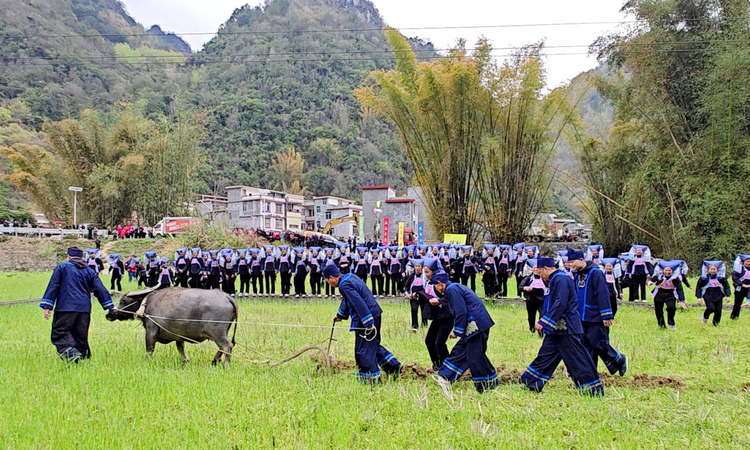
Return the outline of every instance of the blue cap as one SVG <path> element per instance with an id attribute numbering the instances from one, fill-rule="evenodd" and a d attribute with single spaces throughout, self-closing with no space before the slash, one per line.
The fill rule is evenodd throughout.
<path id="1" fill-rule="evenodd" d="M 584 259 L 584 255 L 583 252 L 570 248 L 567 249 L 567 254 L 568 260 L 575 260 Z"/>
<path id="2" fill-rule="evenodd" d="M 546 268 L 544 267 L 554 268 L 556 267 L 555 262 L 553 258 L 545 257 L 541 257 L 537 259 L 537 268 Z"/>
<path id="3" fill-rule="evenodd" d="M 432 280 L 433 284 L 441 283 L 445 283 L 446 285 L 449 281 L 449 277 L 448 274 L 444 272 L 440 272 L 432 275 Z"/>
<path id="4" fill-rule="evenodd" d="M 338 268 L 334 265 L 327 265 L 329 266 L 325 266 L 322 272 L 324 278 L 326 279 L 330 277 L 340 276 L 340 272 Z"/>
<path id="5" fill-rule="evenodd" d="M 425 258 L 423 261 L 423 267 L 425 267 L 429 268 L 432 272 L 437 272 L 441 267 L 438 260 L 433 258 Z"/>
<path id="6" fill-rule="evenodd" d="M 69 247 L 67 250 L 67 255 L 71 257 L 75 257 L 80 258 L 83 256 L 83 252 L 80 248 L 76 247 Z"/>

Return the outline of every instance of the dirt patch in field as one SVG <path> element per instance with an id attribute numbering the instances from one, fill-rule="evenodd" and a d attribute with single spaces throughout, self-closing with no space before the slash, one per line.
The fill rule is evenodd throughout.
<path id="1" fill-rule="evenodd" d="M 606 388 L 607 385 L 612 385 L 618 387 L 649 388 L 655 388 L 666 387 L 678 390 L 684 389 L 685 385 L 684 381 L 680 377 L 672 376 L 659 376 L 643 374 L 634 374 L 632 378 L 624 378 L 608 375 L 602 377 Z"/>
<path id="2" fill-rule="evenodd" d="M 404 363 L 400 378 L 406 379 L 423 380 L 427 379 L 432 375 L 428 370 L 428 368 L 424 367 L 417 363 Z M 516 383 L 520 377 L 522 370 L 515 368 L 508 368 L 504 365 L 497 367 L 498 378 L 501 384 L 509 384 Z M 332 358 L 331 363 L 331 368 L 334 373 L 346 372 L 356 368 L 356 363 L 353 361 L 342 361 Z M 315 357 L 317 364 L 317 370 L 322 372 L 327 371 L 327 366 L 325 361 L 319 357 Z M 471 374 L 468 370 L 458 381 L 471 381 Z"/>

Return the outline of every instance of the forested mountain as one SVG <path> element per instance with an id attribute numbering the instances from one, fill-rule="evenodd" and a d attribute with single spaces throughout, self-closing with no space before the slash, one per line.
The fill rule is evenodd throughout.
<path id="1" fill-rule="evenodd" d="M 85 108 L 107 112 L 121 102 L 140 102 L 149 118 L 189 108 L 203 115 L 207 133 L 204 147 L 211 171 L 204 173 L 206 185 L 219 194 L 227 184 L 242 183 L 281 188 L 281 181 L 270 168 L 277 154 L 293 147 L 304 157 L 304 176 L 300 181 L 308 193 L 357 196 L 359 184 L 387 182 L 402 190 L 410 180 L 410 171 L 391 127 L 367 112 L 361 113 L 351 91 L 366 80 L 370 70 L 393 67 L 393 57 L 382 32 L 384 23 L 376 8 L 367 0 L 269 0 L 263 7 L 239 7 L 202 51 L 193 55 L 188 45 L 177 36 L 154 26 L 147 30 L 130 17 L 119 0 L 32 0 L 20 3 L 10 0 L 0 0 L 0 106 L 8 117 L 0 122 L 0 146 L 18 143 L 1 126 L 21 127 L 35 136 L 45 122 L 78 117 Z M 421 58 L 435 55 L 432 46 L 414 38 L 411 42 Z"/>
<path id="2" fill-rule="evenodd" d="M 194 66 L 189 94 L 195 105 L 209 111 L 209 140 L 206 146 L 211 149 L 213 172 L 210 184 L 218 188 L 234 183 L 282 187 L 269 168 L 277 152 L 293 146 L 305 158 L 305 183 L 309 193 L 356 196 L 360 184 L 388 182 L 403 190 L 410 178 L 409 169 L 393 130 L 381 120 L 366 113 L 361 114 L 351 91 L 366 80 L 371 70 L 393 67 L 393 59 L 382 30 L 383 20 L 370 2 L 362 0 L 272 0 L 262 7 L 242 7 L 221 27 L 219 34 L 191 59 Z M 414 42 L 421 56 L 431 56 L 431 46 Z"/>
<path id="3" fill-rule="evenodd" d="M 163 94 L 170 95 L 181 91 L 183 73 L 165 66 L 143 68 L 135 65 L 133 55 L 144 54 L 177 55 L 172 46 L 151 35 L 128 15 L 121 3 L 116 0 L 0 0 L 0 100 L 4 106 L 20 101 L 28 112 L 24 125 L 39 128 L 45 120 L 59 120 L 78 115 L 83 108 L 106 109 L 115 102 L 141 96 L 153 99 L 155 111 L 166 110 L 168 101 L 163 101 Z"/>

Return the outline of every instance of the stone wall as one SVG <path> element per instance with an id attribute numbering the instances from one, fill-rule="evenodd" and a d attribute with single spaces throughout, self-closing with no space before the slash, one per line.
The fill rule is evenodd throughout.
<path id="1" fill-rule="evenodd" d="M 43 239 L 19 237 L 0 237 L 0 272 L 11 271 L 50 271 L 59 263 L 65 260 L 66 249 L 71 246 L 77 246 L 83 249 L 94 248 L 93 241 L 72 239 L 62 239 L 55 240 L 48 238 Z"/>

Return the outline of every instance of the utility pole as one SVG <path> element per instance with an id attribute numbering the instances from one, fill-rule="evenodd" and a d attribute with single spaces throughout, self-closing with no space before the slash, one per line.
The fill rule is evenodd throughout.
<path id="1" fill-rule="evenodd" d="M 77 194 L 78 192 L 82 192 L 83 189 L 80 187 L 69 186 L 68 190 L 74 192 L 74 215 L 73 222 L 74 228 L 77 228 L 78 223 L 77 220 Z"/>

